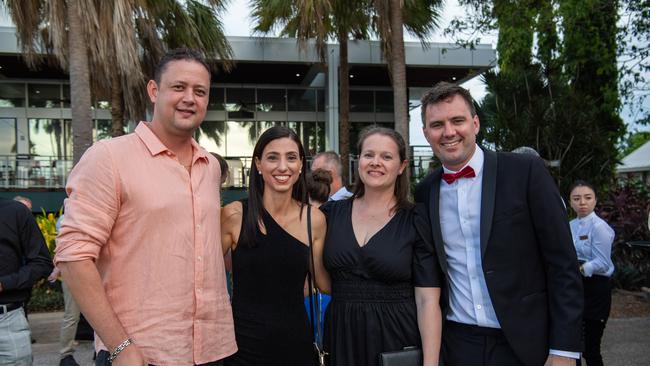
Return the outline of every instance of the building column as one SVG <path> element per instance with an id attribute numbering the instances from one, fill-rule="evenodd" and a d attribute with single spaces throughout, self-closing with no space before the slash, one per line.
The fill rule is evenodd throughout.
<path id="1" fill-rule="evenodd" d="M 338 73 L 339 61 L 339 50 L 338 45 L 330 45 L 328 48 L 327 73 L 327 82 L 326 119 L 325 123 L 326 127 L 326 150 L 339 151 L 339 77 Z"/>

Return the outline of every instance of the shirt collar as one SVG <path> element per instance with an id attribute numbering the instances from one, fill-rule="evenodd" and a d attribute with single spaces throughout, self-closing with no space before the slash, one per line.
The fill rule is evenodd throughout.
<path id="1" fill-rule="evenodd" d="M 592 220 L 596 215 L 595 211 L 592 211 L 590 214 L 582 218 L 578 218 L 578 221 L 581 222 L 586 222 Z"/>
<path id="2" fill-rule="evenodd" d="M 141 121 L 138 125 L 135 130 L 136 135 L 140 138 L 150 152 L 152 156 L 154 156 L 167 151 L 171 152 L 159 139 L 152 131 L 147 122 Z M 192 138 L 191 143 L 193 151 L 193 162 L 199 159 L 204 159 L 206 162 L 209 161 L 206 151 Z"/>
<path id="3" fill-rule="evenodd" d="M 484 153 L 481 148 L 477 145 L 475 145 L 475 149 L 473 154 L 471 158 L 467 164 L 457 171 L 459 171 L 468 166 L 472 167 L 474 171 L 476 176 L 478 176 L 482 169 L 484 161 Z M 443 173 L 455 173 L 457 172 L 446 168 L 443 164 Z"/>

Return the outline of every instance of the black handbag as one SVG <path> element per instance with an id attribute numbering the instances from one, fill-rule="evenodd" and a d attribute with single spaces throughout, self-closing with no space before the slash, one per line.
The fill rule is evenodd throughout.
<path id="1" fill-rule="evenodd" d="M 403 350 L 399 351 L 384 352 L 379 354 L 379 366 L 421 366 L 423 363 L 423 359 L 422 350 L 416 347 L 405 347 Z"/>
<path id="2" fill-rule="evenodd" d="M 314 295 L 318 293 L 315 286 L 315 266 L 313 254 L 313 245 L 311 225 L 311 205 L 307 205 L 307 228 L 310 257 L 310 271 L 308 272 L 309 292 L 309 297 L 312 333 L 314 350 L 314 364 L 318 366 L 325 366 L 325 358 L 327 354 L 323 349 L 321 344 L 322 338 L 321 310 L 319 301 L 314 301 Z"/>

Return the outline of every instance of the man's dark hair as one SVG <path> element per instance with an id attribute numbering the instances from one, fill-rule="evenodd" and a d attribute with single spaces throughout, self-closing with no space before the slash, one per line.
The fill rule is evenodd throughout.
<path id="1" fill-rule="evenodd" d="M 194 61 L 204 66 L 211 76 L 210 68 L 202 54 L 198 51 L 193 49 L 183 47 L 170 50 L 163 56 L 157 65 L 154 74 L 154 79 L 157 85 L 160 83 L 162 75 L 165 71 L 169 63 L 175 61 L 183 60 L 190 61 Z"/>
<path id="2" fill-rule="evenodd" d="M 427 91 L 421 98 L 421 117 L 423 126 L 426 126 L 426 111 L 428 106 L 441 102 L 456 95 L 460 95 L 465 101 L 470 111 L 472 117 L 476 115 L 473 98 L 468 90 L 458 85 L 447 82 L 439 82 L 432 88 Z"/>

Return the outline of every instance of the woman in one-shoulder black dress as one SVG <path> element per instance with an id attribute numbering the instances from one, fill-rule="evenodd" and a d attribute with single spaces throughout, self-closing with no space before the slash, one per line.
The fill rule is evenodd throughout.
<path id="1" fill-rule="evenodd" d="M 232 304 L 238 352 L 225 360 L 225 366 L 312 366 L 314 358 L 312 333 L 303 302 L 303 288 L 309 268 L 309 253 L 306 216 L 307 210 L 311 210 L 313 239 L 315 243 L 322 243 L 325 230 L 325 220 L 323 214 L 306 204 L 305 178 L 302 171 L 304 152 L 299 140 L 294 132 L 284 127 L 273 127 L 261 135 L 254 149 L 255 170 L 251 171 L 248 199 L 226 205 L 222 211 L 222 243 L 225 250 L 232 249 L 233 277 L 233 293 Z"/>
<path id="2" fill-rule="evenodd" d="M 333 366 L 377 366 L 380 353 L 401 350 L 409 346 L 423 347 L 425 365 L 437 365 L 440 347 L 441 319 L 439 303 L 441 275 L 432 245 L 422 239 L 429 233 L 423 207 L 409 205 L 403 185 L 409 182 L 402 175 L 405 164 L 405 143 L 395 131 L 374 127 L 361 134 L 359 146 L 360 153 L 358 184 L 353 198 L 341 201 L 329 202 L 320 207 L 327 216 L 327 231 L 324 248 L 315 248 L 314 252 L 331 277 L 331 301 L 325 315 L 324 348 L 329 354 L 329 364 Z M 380 216 L 382 210 L 386 211 L 384 216 Z"/>

